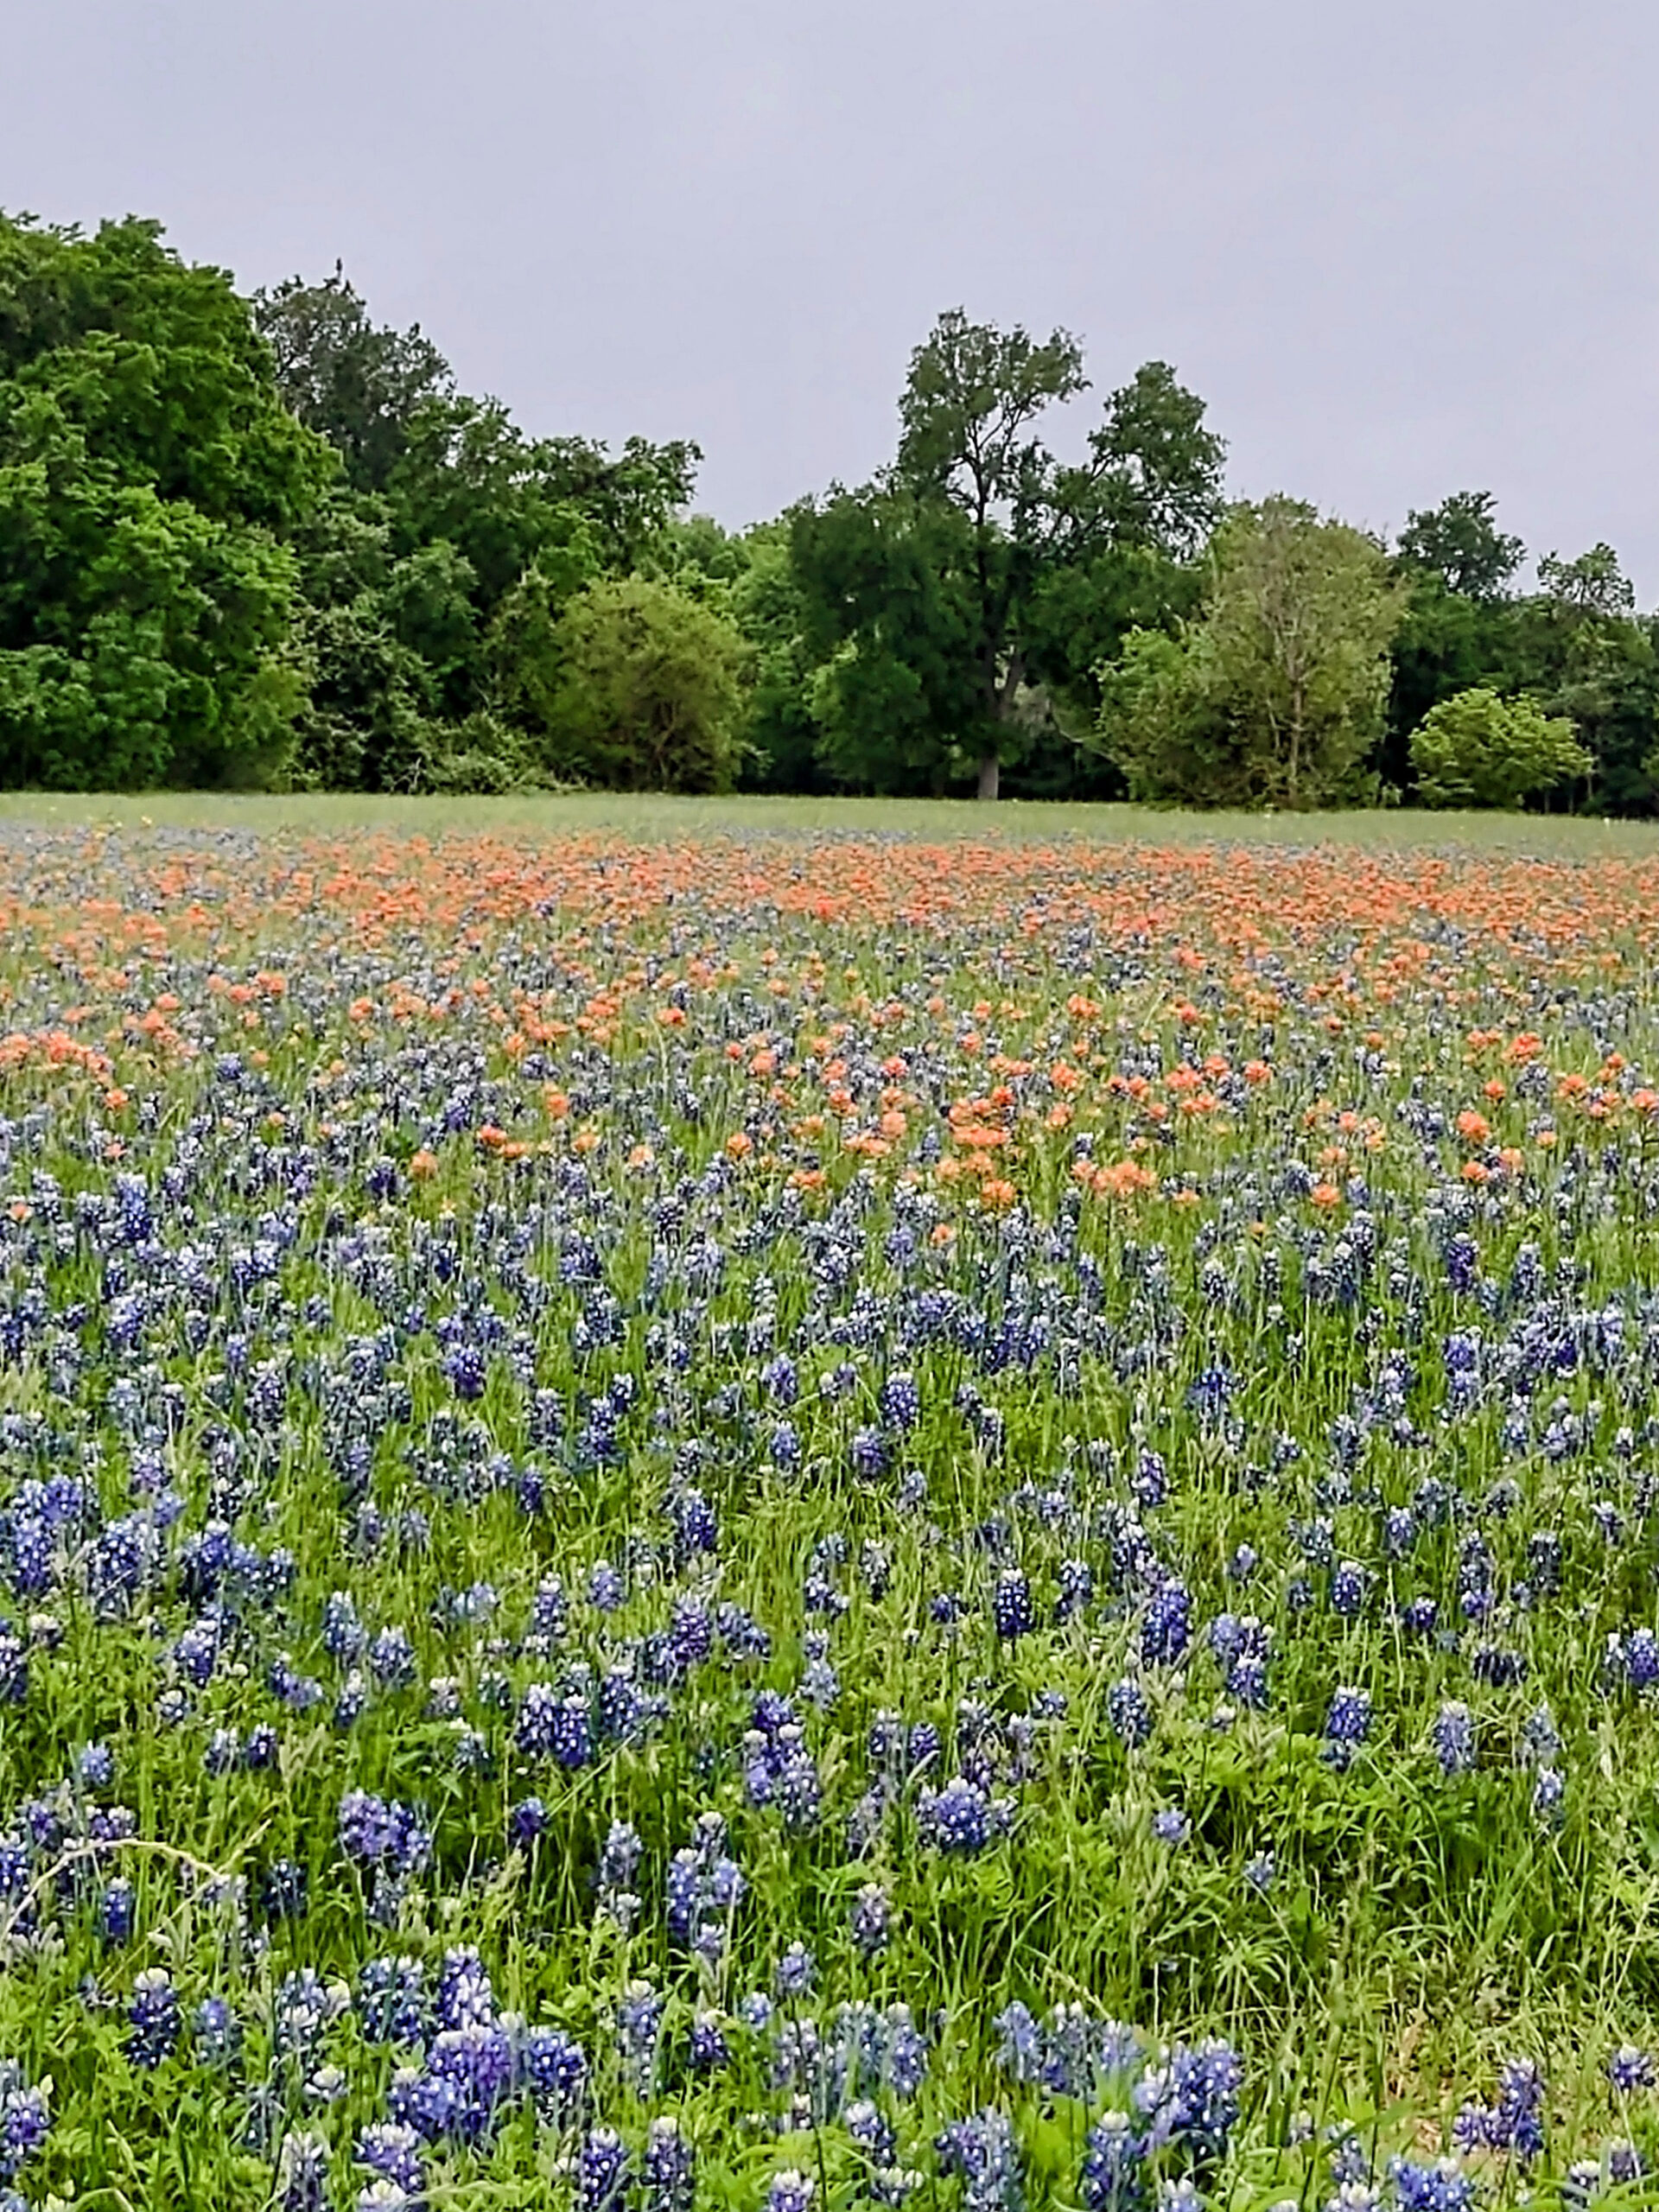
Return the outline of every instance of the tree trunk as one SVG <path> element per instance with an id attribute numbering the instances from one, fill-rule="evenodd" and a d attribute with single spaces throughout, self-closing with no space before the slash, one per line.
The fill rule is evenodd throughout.
<path id="1" fill-rule="evenodd" d="M 1000 779 L 1000 755 L 994 751 L 982 754 L 979 763 L 976 796 L 978 799 L 995 801 L 999 798 Z"/>

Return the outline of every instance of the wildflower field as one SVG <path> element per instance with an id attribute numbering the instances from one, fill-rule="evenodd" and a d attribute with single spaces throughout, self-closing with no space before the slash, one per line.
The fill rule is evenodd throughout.
<path id="1" fill-rule="evenodd" d="M 315 2212 L 1068 2208 L 1096 2212 L 1647 2204 L 1659 2143 L 1659 861 L 1210 842 L 938 842 L 874 835 L 393 834 L 8 819 L 0 847 L 0 2206 Z"/>

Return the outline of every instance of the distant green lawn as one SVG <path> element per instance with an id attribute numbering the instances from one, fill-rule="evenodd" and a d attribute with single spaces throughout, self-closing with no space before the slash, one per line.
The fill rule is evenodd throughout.
<path id="1" fill-rule="evenodd" d="M 601 832 L 646 840 L 765 834 L 891 836 L 942 841 L 1013 837 L 1166 844 L 1196 841 L 1359 845 L 1375 849 L 1492 849 L 1567 859 L 1659 855 L 1659 823 L 1564 817 L 1389 810 L 1294 814 L 1180 811 L 1111 804 L 738 796 L 691 798 L 607 793 L 500 798 L 400 798 L 353 794 L 151 793 L 138 796 L 0 793 L 0 823 L 295 830 L 323 835 L 365 830 L 410 836 L 486 834 L 530 837 Z"/>

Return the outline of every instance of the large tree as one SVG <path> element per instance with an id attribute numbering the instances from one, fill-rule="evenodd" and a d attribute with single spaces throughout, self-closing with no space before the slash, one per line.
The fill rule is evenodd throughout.
<path id="1" fill-rule="evenodd" d="M 382 491 L 407 447 L 410 424 L 423 406 L 454 395 L 454 381 L 448 362 L 416 325 L 405 331 L 373 324 L 365 302 L 337 265 L 333 276 L 309 285 L 297 276 L 252 295 L 254 324 L 270 348 L 279 390 L 293 414 L 333 444 L 341 456 L 346 481 L 356 492 Z"/>
<path id="2" fill-rule="evenodd" d="M 320 285 L 293 280 L 256 298 L 256 315 L 274 353 L 279 385 L 291 409 L 340 454 L 344 479 L 303 535 L 300 635 L 310 695 L 300 723 L 299 772 L 324 785 L 344 778 L 369 788 L 453 787 L 458 773 L 493 789 L 523 780 L 538 726 L 526 701 L 544 674 L 548 639 L 570 599 L 597 577 L 626 575 L 648 559 L 690 493 L 698 452 L 690 442 L 630 439 L 617 454 L 587 439 L 528 437 L 499 402 L 460 393 L 444 359 L 420 330 L 381 327 L 340 270 Z"/>
<path id="3" fill-rule="evenodd" d="M 335 466 L 327 447 L 281 404 L 269 356 L 226 271 L 188 265 L 163 245 L 158 226 L 134 220 L 104 225 L 94 235 L 0 217 L 0 778 L 8 783 L 101 788 L 256 779 L 281 760 L 304 683 L 288 647 L 296 571 L 285 541 L 316 505 Z"/>
<path id="4" fill-rule="evenodd" d="M 1031 727 L 1033 686 L 1064 683 L 1077 671 L 1066 649 L 1080 624 L 1059 583 L 1109 557 L 1151 550 L 1173 563 L 1198 543 L 1218 508 L 1223 446 L 1205 426 L 1203 404 L 1162 364 L 1150 364 L 1109 400 L 1081 463 L 1063 463 L 1039 435 L 1042 417 L 1087 388 L 1080 347 L 1063 329 L 1040 342 L 1020 327 L 1006 332 L 950 311 L 914 353 L 899 407 L 900 436 L 895 461 L 868 486 L 803 505 L 794 514 L 791 543 L 810 637 L 826 668 L 821 692 L 825 751 L 846 779 L 880 787 L 948 785 L 969 764 L 981 797 L 996 797 L 1005 760 L 1018 753 Z"/>
<path id="5" fill-rule="evenodd" d="M 1438 580 L 1446 591 L 1488 603 L 1503 598 L 1526 555 L 1522 540 L 1497 528 L 1495 497 L 1489 492 L 1463 492 L 1452 494 L 1433 509 L 1411 511 L 1399 540 L 1398 558 L 1408 569 Z"/>
<path id="6" fill-rule="evenodd" d="M 1138 797 L 1203 804 L 1319 805 L 1362 797 L 1365 760 L 1382 734 L 1389 682 L 1388 649 L 1400 620 L 1404 596 L 1376 541 L 1299 501 L 1279 497 L 1233 507 L 1211 541 L 1205 611 L 1179 639 L 1137 631 L 1120 660 L 1105 672 L 1102 737 Z"/>

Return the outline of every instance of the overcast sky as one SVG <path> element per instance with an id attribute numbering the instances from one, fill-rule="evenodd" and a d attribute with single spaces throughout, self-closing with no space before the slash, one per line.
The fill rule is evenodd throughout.
<path id="1" fill-rule="evenodd" d="M 228 264 L 245 286 L 344 264 L 380 320 L 422 322 L 470 389 L 499 394 L 532 431 L 694 437 L 705 450 L 698 505 L 737 525 L 834 478 L 859 481 L 887 456 L 907 354 L 941 308 L 1078 334 L 1101 391 L 1159 356 L 1207 398 L 1240 494 L 1285 489 L 1382 531 L 1453 489 L 1489 487 L 1535 554 L 1612 542 L 1648 605 L 1659 598 L 1659 4 L 1645 0 L 10 0 L 3 24 L 0 206 L 64 221 L 132 211 L 158 216 L 186 256 Z"/>

